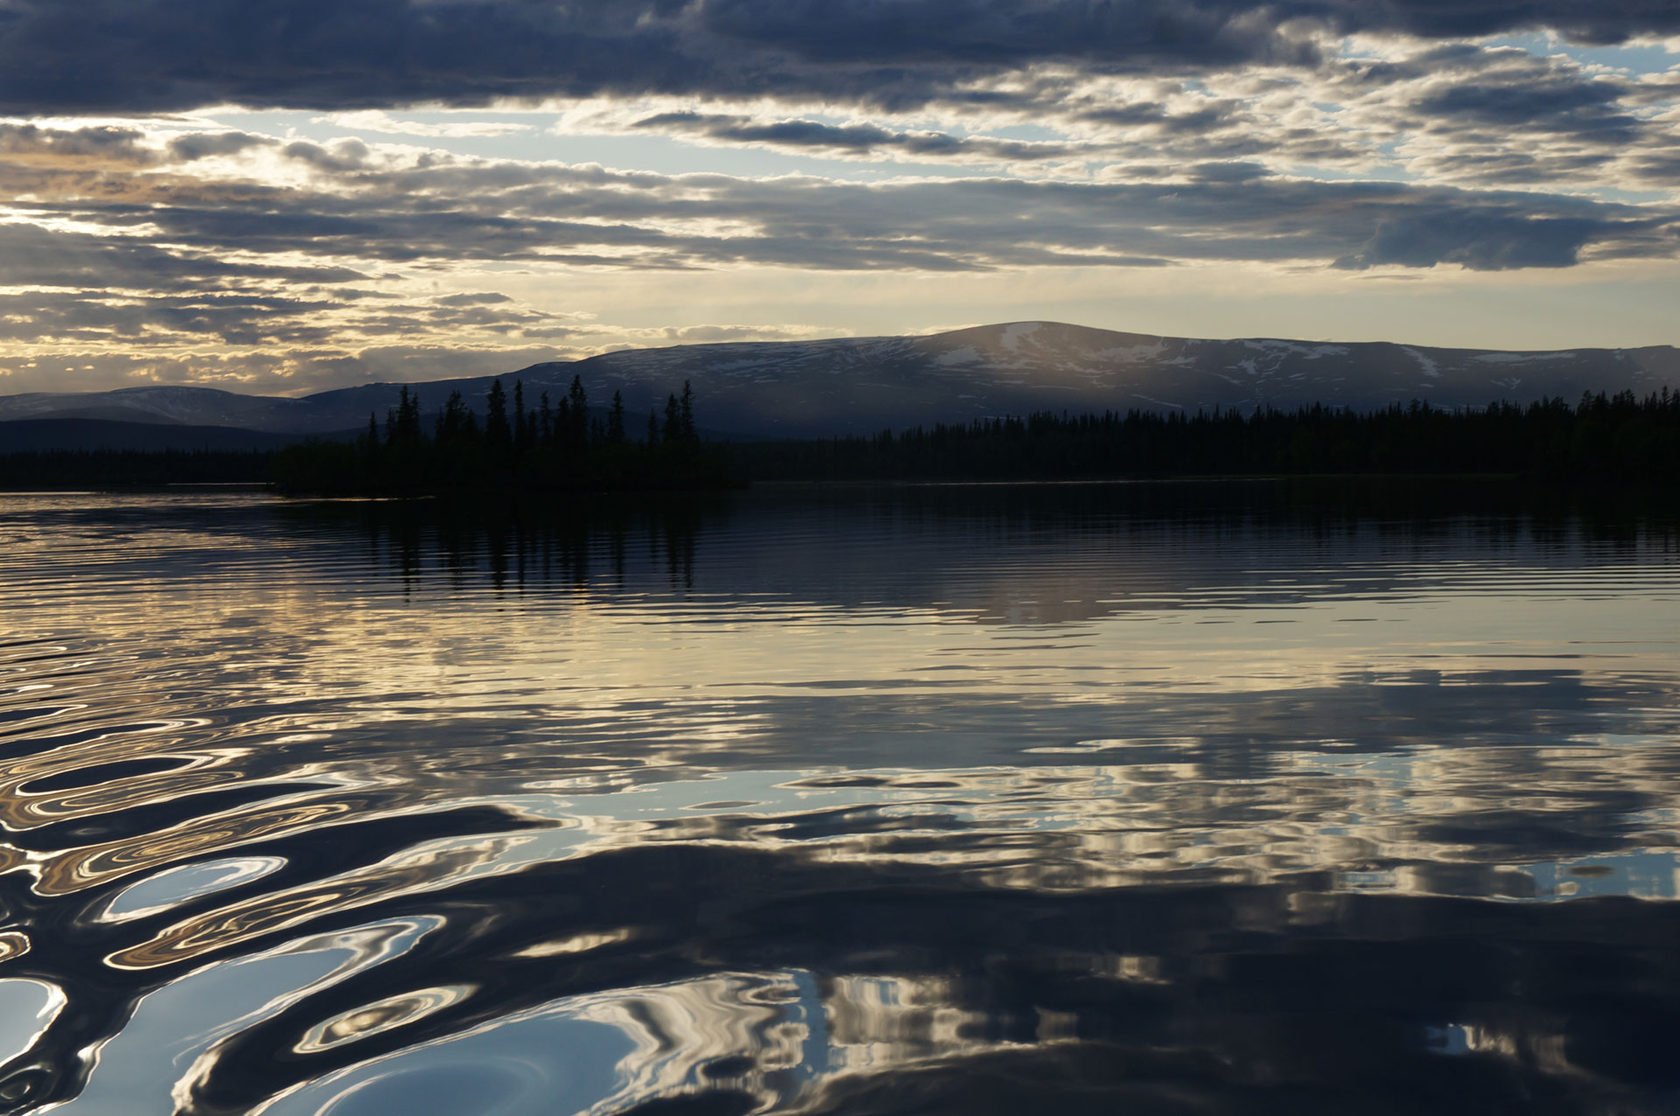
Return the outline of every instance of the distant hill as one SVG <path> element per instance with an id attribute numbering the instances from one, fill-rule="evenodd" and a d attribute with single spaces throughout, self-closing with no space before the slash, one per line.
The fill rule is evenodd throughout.
<path id="1" fill-rule="evenodd" d="M 0 421 L 0 453 L 61 450 L 80 451 L 199 451 L 238 452 L 272 450 L 297 442 L 304 436 L 238 428 L 77 418 Z"/>
<path id="2" fill-rule="evenodd" d="M 979 327 L 929 336 L 698 345 L 610 353 L 576 362 L 544 363 L 505 373 L 505 385 L 521 379 L 532 408 L 544 390 L 557 400 L 577 374 L 597 407 L 621 390 L 635 431 L 686 379 L 693 384 L 703 429 L 741 438 L 821 436 L 1024 412 L 1293 408 L 1316 403 L 1367 411 L 1420 398 L 1443 408 L 1561 397 L 1573 402 L 1587 391 L 1646 393 L 1680 385 L 1680 350 L 1670 347 L 1523 352 L 1431 348 L 1390 343 L 1334 343 L 1273 339 L 1201 340 L 1116 332 L 1045 321 Z M 370 413 L 381 416 L 396 402 L 399 384 L 369 384 L 292 399 L 243 395 L 207 388 L 159 387 L 84 394 L 35 394 L 0 397 L 0 420 L 83 417 L 162 425 L 203 425 L 282 433 L 329 433 L 365 428 Z M 483 376 L 410 385 L 430 413 L 456 389 L 480 407 L 493 377 Z"/>

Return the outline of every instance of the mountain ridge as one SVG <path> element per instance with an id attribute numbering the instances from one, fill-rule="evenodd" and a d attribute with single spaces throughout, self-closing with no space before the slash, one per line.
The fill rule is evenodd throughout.
<path id="1" fill-rule="evenodd" d="M 238 428 L 295 435 L 330 434 L 365 427 L 370 414 L 382 417 L 404 386 L 420 395 L 425 412 L 437 410 L 453 390 L 480 406 L 493 379 L 524 383 L 527 406 L 535 407 L 544 391 L 556 400 L 579 375 L 595 406 L 622 392 L 634 431 L 648 412 L 662 413 L 665 396 L 692 382 L 705 427 L 733 437 L 804 437 L 867 433 L 886 428 L 1034 412 L 1250 410 L 1264 405 L 1284 409 L 1316 404 L 1370 411 L 1418 398 L 1446 408 L 1629 391 L 1641 394 L 1680 386 L 1680 348 L 1661 346 L 1616 349 L 1518 350 L 1455 349 L 1390 342 L 1318 342 L 1282 338 L 1198 339 L 1115 331 L 1064 323 L 1027 321 L 978 326 L 928 335 L 700 344 L 617 351 L 571 361 L 542 362 L 504 373 L 415 383 L 383 382 L 328 389 L 299 397 L 251 395 L 199 386 L 143 386 L 89 393 L 34 392 L 0 397 L 0 420 L 74 418 Z"/>

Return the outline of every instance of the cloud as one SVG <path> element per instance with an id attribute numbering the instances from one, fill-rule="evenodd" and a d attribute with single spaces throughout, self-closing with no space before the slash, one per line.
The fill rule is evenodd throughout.
<path id="1" fill-rule="evenodd" d="M 1327 275 L 1559 269 L 1612 258 L 1673 259 L 1680 250 L 1680 160 L 1680 84 L 1490 43 L 1427 40 L 1475 26 L 1561 26 L 1566 12 L 1533 2 L 1520 11 L 1316 0 L 1258 6 L 1197 0 L 1186 4 L 869 0 L 623 4 L 375 0 L 353 5 L 259 0 L 210 20 L 199 0 L 169 6 L 105 0 L 0 0 L 0 98 L 30 96 L 55 119 L 0 121 L 0 335 L 19 352 L 128 348 L 157 375 L 231 376 L 240 353 L 256 377 L 297 377 L 400 338 L 408 349 L 446 351 L 799 336 L 801 328 L 700 324 L 667 330 L 590 327 L 527 304 L 543 290 L 592 289 L 573 308 L 600 312 L 600 289 L 681 282 L 622 272 L 718 272 L 718 293 L 738 289 L 751 268 L 787 273 L 788 320 L 806 321 L 824 283 L 864 283 L 868 272 L 930 277 L 1239 263 Z M 385 110 L 421 99 L 457 105 L 552 94 L 575 99 L 553 131 L 607 139 L 597 150 L 697 157 L 655 137 L 800 155 L 797 175 L 680 174 L 469 155 L 492 147 L 465 139 L 524 131 L 494 151 L 541 150 L 538 125 L 401 120 Z M 276 136 L 181 117 L 73 119 L 104 104 L 155 112 L 225 101 L 310 105 L 331 114 Z M 1664 12 L 1612 6 L 1580 17 L 1583 38 L 1662 22 Z M 917 178 L 858 171 L 857 162 L 918 162 Z M 1374 28 L 1426 36 L 1335 41 L 1327 35 Z M 707 151 L 709 167 L 777 165 L 762 154 L 737 163 Z M 718 305 L 721 322 L 752 320 L 760 311 Z M 86 40 L 69 38 L 68 13 L 79 13 Z M 324 139 L 338 128 L 363 128 L 364 138 Z M 226 350 L 212 368 L 193 349 Z M 378 136 L 433 136 L 428 147 Z"/>
<path id="2" fill-rule="evenodd" d="M 1205 73 L 1198 78 L 1138 77 L 1043 69 L 991 86 L 998 99 L 981 107 L 963 102 L 964 91 L 950 90 L 942 114 L 882 112 L 842 122 L 776 114 L 763 104 L 699 108 L 668 98 L 636 101 L 644 111 L 613 103 L 571 116 L 567 126 L 611 133 L 657 132 L 714 145 L 745 145 L 837 159 L 1015 165 L 1016 174 L 1098 174 L 1126 179 L 1180 176 L 1184 167 L 1204 163 L 1258 162 L 1273 171 L 1316 167 L 1347 175 L 1491 185 L 1562 184 L 1594 190 L 1619 179 L 1647 187 L 1673 185 L 1664 156 L 1680 143 L 1680 113 L 1663 112 L 1680 94 L 1680 87 L 1590 66 L 1560 54 L 1547 57 L 1512 47 L 1458 43 L 1442 45 L 1389 44 L 1383 56 L 1337 56 L 1313 68 Z M 986 133 L 1021 124 L 1048 130 L 1041 140 L 1002 139 Z"/>
<path id="3" fill-rule="evenodd" d="M 1212 162 L 1200 164 L 1190 169 L 1191 177 L 1200 182 L 1223 182 L 1227 183 L 1248 182 L 1266 177 L 1271 173 L 1263 164 L 1243 161 L 1231 161 L 1229 162 Z"/>
<path id="4" fill-rule="evenodd" d="M 509 296 L 496 292 L 475 292 L 441 297 L 435 300 L 438 305 L 451 308 L 504 304 L 513 301 Z"/>
<path id="5" fill-rule="evenodd" d="M 33 124 L 0 122 L 0 159 L 10 165 L 106 166 L 126 164 L 143 165 L 156 161 L 156 155 L 144 145 L 144 135 L 136 129 L 110 126 L 100 126 L 71 129 L 44 127 Z"/>
<path id="6" fill-rule="evenodd" d="M 272 146 L 277 142 L 269 138 L 240 132 L 223 132 L 219 133 L 197 133 L 175 137 L 169 141 L 168 147 L 170 155 L 182 162 L 190 162 L 205 158 L 233 156 L 255 148 Z"/>
<path id="7" fill-rule="evenodd" d="M 719 324 L 697 326 L 669 327 L 647 331 L 625 331 L 630 335 L 648 343 L 707 344 L 743 342 L 788 341 L 828 338 L 843 335 L 832 328 L 807 325 L 748 325 Z"/>
<path id="8" fill-rule="evenodd" d="M 1309 67 L 1322 61 L 1320 42 L 1353 33 L 1397 33 L 1443 40 L 1549 28 L 1584 42 L 1607 43 L 1680 33 L 1680 9 L 1665 0 L 1529 0 L 1521 5 L 1492 0 L 1447 4 L 1432 0 L 1135 0 L 1107 5 L 1075 0 L 578 0 L 565 4 L 477 0 L 258 0 L 232 6 L 220 0 L 9 0 L 0 23 L 0 114 L 165 112 L 225 103 L 332 110 L 379 109 L 408 104 L 484 105 L 499 100 L 646 94 L 824 99 L 897 107 L 1002 95 L 974 87 L 982 79 L 1059 64 L 1108 74 L 1207 71 L 1257 64 Z"/>
<path id="9" fill-rule="evenodd" d="M 1325 70 L 1312 97 L 1338 106 L 1328 125 L 1341 131 L 1348 142 L 1382 153 L 1416 179 L 1477 185 L 1538 184 L 1601 190 L 1610 183 L 1660 184 L 1658 153 L 1672 150 L 1677 140 L 1674 122 L 1650 110 L 1657 101 L 1649 84 L 1559 55 L 1543 57 L 1515 48 L 1459 44 L 1421 49 L 1382 59 L 1351 58 Z"/>
<path id="10" fill-rule="evenodd" d="M 306 284 L 337 283 L 368 278 L 360 271 L 334 263 L 275 263 L 223 258 L 214 253 L 187 251 L 155 245 L 126 235 L 99 236 L 92 233 L 54 230 L 27 223 L 0 223 L 0 259 L 4 259 L 5 286 L 78 288 L 95 286 L 115 290 L 165 291 L 196 290 L 222 283 L 250 280 Z M 113 226 L 127 223 L 120 208 L 108 214 Z"/>
<path id="11" fill-rule="evenodd" d="M 287 144 L 282 150 L 283 156 L 327 173 L 337 173 L 359 170 L 366 164 L 371 152 L 366 144 L 356 139 L 344 139 L 333 143 L 330 147 L 304 141 L 298 141 Z"/>
<path id="12" fill-rule="evenodd" d="M 132 342 L 174 335 L 217 340 L 230 345 L 253 346 L 265 344 L 320 344 L 332 338 L 335 325 L 319 317 L 342 306 L 330 298 L 305 299 L 277 294 L 237 294 L 231 292 L 183 295 L 148 293 L 144 298 L 116 297 L 101 289 L 69 292 L 31 292 L 0 297 L 0 339 L 19 341 L 95 341 Z"/>
<path id="13" fill-rule="evenodd" d="M 1424 68 L 1408 107 L 1435 127 L 1489 128 L 1581 137 L 1609 147 L 1637 141 L 1643 122 L 1620 106 L 1633 90 L 1631 84 L 1621 79 L 1592 72 L 1569 60 L 1536 58 L 1525 51 L 1505 48 L 1479 51 L 1442 51 L 1419 58 Z"/>
<path id="14" fill-rule="evenodd" d="M 796 150 L 812 150 L 832 155 L 868 157 L 884 154 L 921 159 L 954 159 L 989 162 L 1029 162 L 1112 153 L 1108 149 L 1070 142 L 1039 142 L 1008 140 L 982 136 L 962 137 L 936 131 L 899 131 L 868 123 L 836 125 L 805 119 L 764 120 L 742 115 L 671 112 L 646 117 L 633 123 L 634 129 L 659 131 L 733 144 L 747 144 Z"/>
<path id="15" fill-rule="evenodd" d="M 150 285 L 267 280 L 317 284 L 347 282 L 390 266 L 429 267 L 466 263 L 625 269 L 719 268 L 747 264 L 818 270 L 965 271 L 1047 266 L 1157 266 L 1173 261 L 1271 261 L 1345 267 L 1458 265 L 1477 270 L 1567 266 L 1590 255 L 1673 255 L 1676 211 L 1528 191 L 1469 190 L 1405 183 L 1319 181 L 1275 175 L 1253 160 L 1196 163 L 1170 178 L 1113 182 L 992 178 L 858 182 L 807 176 L 770 179 L 612 171 L 599 167 L 409 155 L 404 161 L 376 157 L 354 141 L 327 149 L 298 141 L 280 151 L 315 174 L 311 188 L 158 175 L 153 167 L 134 171 L 130 186 L 108 181 L 91 196 L 73 179 L 60 197 L 42 193 L 33 204 L 36 217 L 110 229 L 110 236 L 53 232 L 23 224 L 0 227 L 13 281 L 37 286 Z"/>
<path id="16" fill-rule="evenodd" d="M 1570 267 L 1578 262 L 1583 248 L 1594 240 L 1597 230 L 1591 218 L 1536 218 L 1504 214 L 1442 211 L 1386 217 L 1380 220 L 1371 238 L 1357 252 L 1337 261 L 1337 267 L 1361 270 L 1379 266 L 1432 267 L 1441 264 L 1458 264 L 1473 270 Z"/>

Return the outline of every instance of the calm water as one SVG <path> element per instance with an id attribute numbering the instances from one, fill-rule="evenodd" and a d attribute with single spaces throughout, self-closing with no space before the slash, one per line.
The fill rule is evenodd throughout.
<path id="1" fill-rule="evenodd" d="M 0 1111 L 91 1114 L 959 1112 L 1680 1112 L 1680 534 L 1671 521 L 1479 509 L 1419 516 L 1404 499 L 1305 508 L 1241 487 L 937 489 L 817 498 L 752 494 L 685 514 L 604 513 L 584 524 L 509 518 L 469 522 L 387 505 L 295 506 L 250 494 L 0 496 Z"/>

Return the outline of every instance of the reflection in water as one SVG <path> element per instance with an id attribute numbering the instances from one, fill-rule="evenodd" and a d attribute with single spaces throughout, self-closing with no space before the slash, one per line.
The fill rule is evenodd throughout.
<path id="1" fill-rule="evenodd" d="M 1667 1049 L 1680 1013 L 1680 534 L 1667 518 L 1476 503 L 1426 514 L 1405 488 L 1291 499 L 1250 485 L 967 488 L 740 497 L 718 507 L 472 515 L 397 503 L 283 504 L 253 495 L 4 497 L 0 514 L 0 1111 L 92 1113 L 1013 1112 L 1524 1111 L 1672 1112 L 1680 1103 L 1680 1071 Z"/>

